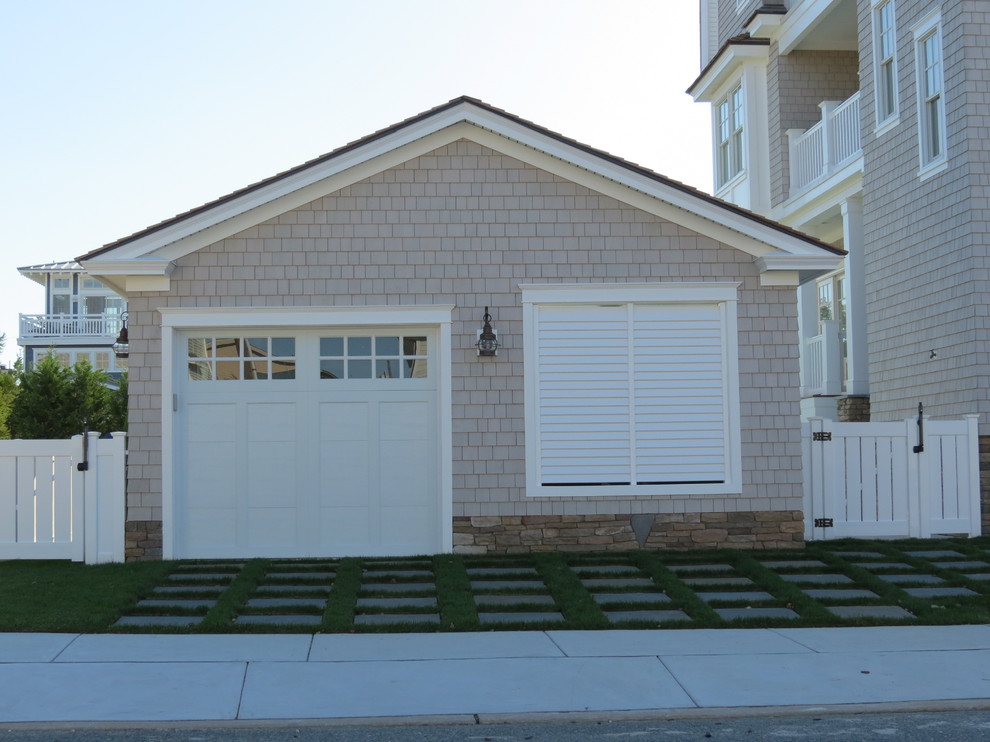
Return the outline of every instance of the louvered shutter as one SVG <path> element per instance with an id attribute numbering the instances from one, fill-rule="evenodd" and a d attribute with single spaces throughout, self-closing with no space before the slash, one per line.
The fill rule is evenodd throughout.
<path id="1" fill-rule="evenodd" d="M 721 311 L 717 304 L 622 304 L 612 305 L 541 305 L 536 308 L 536 397 L 539 444 L 539 482 L 544 487 L 579 486 L 587 487 L 719 483 L 727 479 L 724 342 Z"/>

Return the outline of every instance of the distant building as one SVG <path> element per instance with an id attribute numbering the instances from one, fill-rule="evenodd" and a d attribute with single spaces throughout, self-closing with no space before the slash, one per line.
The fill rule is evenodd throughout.
<path id="1" fill-rule="evenodd" d="M 990 143 L 988 119 L 990 4 L 961 0 L 795 0 L 762 3 L 755 0 L 700 0 L 702 71 L 689 90 L 696 100 L 713 104 L 715 195 L 849 251 L 840 269 L 817 277 L 802 276 L 799 297 L 802 415 L 842 420 L 896 421 L 917 415 L 919 402 L 931 416 L 952 417 L 979 412 L 983 457 L 990 453 L 990 217 Z M 984 461 L 983 488 L 986 511 L 990 474 Z"/>
<path id="2" fill-rule="evenodd" d="M 85 359 L 95 368 L 116 376 L 126 370 L 127 359 L 116 358 L 112 346 L 122 326 L 122 318 L 127 309 L 126 300 L 91 276 L 75 261 L 20 267 L 21 274 L 45 287 L 45 306 L 42 314 L 20 314 L 17 343 L 22 349 L 26 369 L 50 352 L 68 365 Z"/>

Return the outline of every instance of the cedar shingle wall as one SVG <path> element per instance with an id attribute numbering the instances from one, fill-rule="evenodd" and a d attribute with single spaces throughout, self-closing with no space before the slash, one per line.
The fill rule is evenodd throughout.
<path id="1" fill-rule="evenodd" d="M 323 198 L 178 260 L 169 294 L 140 294 L 130 300 L 132 424 L 128 520 L 149 521 L 161 519 L 160 307 L 453 304 L 453 452 L 454 516 L 626 514 L 737 511 L 791 511 L 801 509 L 796 306 L 793 288 L 761 288 L 751 256 L 469 142 L 459 142 Z M 740 497 L 676 498 L 525 498 L 524 484 L 522 313 L 519 282 L 620 282 L 658 280 L 740 280 L 739 326 L 744 494 Z M 479 362 L 472 347 L 485 304 L 490 306 L 504 347 L 495 361 Z"/>

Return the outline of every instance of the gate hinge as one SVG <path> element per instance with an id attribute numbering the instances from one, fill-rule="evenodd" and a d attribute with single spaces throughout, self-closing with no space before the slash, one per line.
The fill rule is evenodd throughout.
<path id="1" fill-rule="evenodd" d="M 812 439 L 814 441 L 832 441 L 832 432 L 813 432 Z"/>
<path id="2" fill-rule="evenodd" d="M 833 518 L 814 518 L 814 528 L 829 528 L 834 527 L 834 522 Z"/>

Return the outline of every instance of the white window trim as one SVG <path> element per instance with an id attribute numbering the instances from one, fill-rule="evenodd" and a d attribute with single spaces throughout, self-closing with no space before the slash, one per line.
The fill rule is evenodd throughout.
<path id="1" fill-rule="evenodd" d="M 716 194 L 728 188 L 744 177 L 747 169 L 747 104 L 743 82 L 740 78 L 732 84 L 726 93 L 714 102 L 713 109 L 714 177 Z M 728 106 L 730 123 L 733 118 L 732 99 L 738 91 L 742 109 L 739 117 L 741 122 L 739 127 L 730 130 L 725 140 L 721 139 L 720 112 L 723 105 Z M 738 170 L 730 173 L 727 167 L 723 173 L 722 162 L 723 143 L 727 154 L 727 162 L 733 161 L 733 147 L 734 135 L 738 130 L 738 157 L 740 165 Z"/>
<path id="2" fill-rule="evenodd" d="M 872 0 L 872 7 L 874 86 L 875 118 L 875 135 L 880 135 L 892 129 L 899 123 L 900 109 L 898 74 L 896 13 L 895 0 Z M 881 58 L 880 27 L 879 21 L 881 12 L 886 8 L 890 8 L 891 14 L 891 33 L 893 37 L 893 48 L 890 58 L 892 72 L 893 84 L 892 94 L 893 100 L 891 112 L 886 117 L 880 118 L 882 94 L 882 89 L 880 84 L 883 59 Z"/>
<path id="3" fill-rule="evenodd" d="M 521 284 L 523 309 L 524 367 L 526 453 L 526 497 L 576 497 L 580 498 L 658 496 L 701 497 L 719 495 L 738 495 L 742 493 L 742 482 L 737 307 L 739 283 L 684 282 L 680 283 L 592 284 Z M 612 487 L 561 486 L 545 487 L 539 481 L 540 440 L 538 434 L 537 365 L 534 345 L 537 329 L 536 305 L 604 304 L 629 303 L 679 303 L 719 304 L 720 308 L 725 375 L 723 388 L 726 429 L 725 447 L 726 477 L 724 482 L 712 484 L 623 485 Z"/>
<path id="4" fill-rule="evenodd" d="M 934 11 L 913 26 L 911 30 L 913 39 L 915 68 L 918 124 L 919 168 L 919 177 L 923 180 L 943 170 L 947 165 L 947 153 L 945 65 L 944 50 L 940 12 Z M 925 71 L 922 66 L 924 57 L 922 44 L 934 34 L 938 34 L 939 90 L 940 107 L 939 126 L 939 154 L 933 157 L 928 156 L 926 143 L 930 132 L 926 123 L 925 110 Z"/>
<path id="5" fill-rule="evenodd" d="M 443 552 L 453 550 L 452 522 L 453 514 L 452 382 L 451 375 L 453 305 L 408 306 L 316 307 L 300 307 L 160 308 L 161 318 L 162 419 L 161 423 L 163 559 L 173 559 L 176 547 L 174 484 L 172 474 L 175 463 L 175 413 L 177 361 L 176 354 L 182 352 L 178 337 L 184 330 L 223 328 L 288 328 L 392 326 L 437 326 L 437 364 L 438 426 L 440 465 L 439 481 L 441 490 L 439 518 Z"/>

